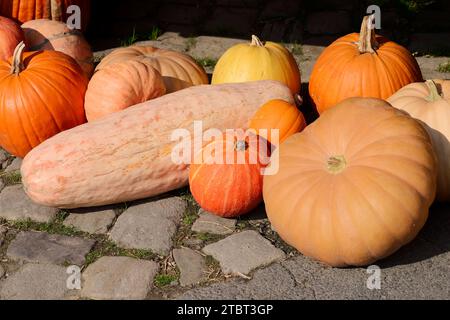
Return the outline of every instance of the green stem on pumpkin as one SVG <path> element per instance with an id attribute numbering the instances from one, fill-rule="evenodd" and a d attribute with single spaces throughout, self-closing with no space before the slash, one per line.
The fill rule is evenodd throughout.
<path id="1" fill-rule="evenodd" d="M 347 164 L 345 157 L 343 155 L 339 155 L 337 156 L 332 156 L 328 158 L 327 163 L 327 169 L 330 173 L 335 174 L 337 174 L 341 172 L 346 168 Z"/>
<path id="2" fill-rule="evenodd" d="M 25 48 L 25 44 L 22 40 L 17 46 L 14 51 L 13 56 L 11 67 L 11 74 L 17 75 L 24 70 L 23 57 L 23 53 Z"/>
<path id="3" fill-rule="evenodd" d="M 264 45 L 260 39 L 255 35 L 252 35 L 252 40 L 251 45 L 254 46 L 263 47 Z"/>
<path id="4" fill-rule="evenodd" d="M 380 47 L 376 39 L 376 35 L 374 30 L 374 26 L 373 22 L 375 18 L 375 15 L 364 16 L 361 27 L 358 44 L 358 49 L 361 54 L 368 53 L 376 53 L 376 50 Z"/>
<path id="5" fill-rule="evenodd" d="M 426 80 L 425 84 L 426 84 L 428 88 L 430 93 L 426 100 L 432 102 L 442 99 L 442 96 L 439 94 L 438 89 L 434 81 L 432 80 Z"/>

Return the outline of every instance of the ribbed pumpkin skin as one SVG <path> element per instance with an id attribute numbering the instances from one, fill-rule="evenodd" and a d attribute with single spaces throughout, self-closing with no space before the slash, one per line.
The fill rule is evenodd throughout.
<path id="1" fill-rule="evenodd" d="M 30 52 L 24 54 L 24 64 L 25 68 L 18 76 L 11 73 L 11 66 L 9 62 L 0 60 L 0 145 L 10 153 L 22 158 L 32 149 L 47 139 L 60 132 L 86 122 L 83 105 L 84 101 L 84 96 L 88 82 L 77 63 L 71 58 L 62 53 L 54 51 L 43 51 L 41 52 Z"/>
<path id="2" fill-rule="evenodd" d="M 409 83 L 422 81 L 421 71 L 416 61 L 407 49 L 381 36 L 375 36 L 381 47 L 374 53 L 368 53 L 360 54 L 357 43 L 359 38 L 359 33 L 353 33 L 340 38 L 334 42 L 322 52 L 313 68 L 309 84 L 310 95 L 319 113 L 321 113 L 347 98 L 354 97 L 368 97 L 386 99 L 398 90 Z"/>
<path id="3" fill-rule="evenodd" d="M 176 51 L 161 49 L 149 46 L 136 46 L 121 48 L 115 50 L 104 58 L 97 67 L 96 71 L 100 70 L 109 65 L 123 61 L 132 60 L 145 61 L 155 68 L 163 77 L 168 94 L 191 86 L 200 85 L 209 83 L 208 77 L 205 71 L 194 59 L 187 55 Z"/>
<path id="4" fill-rule="evenodd" d="M 293 94 L 299 93 L 301 82 L 299 69 L 297 64 L 291 53 L 287 49 L 281 45 L 273 42 L 267 42 L 263 45 L 257 38 L 250 44 L 237 44 L 226 51 L 216 64 L 213 74 L 212 80 L 212 84 L 229 83 L 236 83 L 249 81 L 266 80 L 274 80 L 279 81 L 287 85 Z"/>
<path id="5" fill-rule="evenodd" d="M 136 104 L 144 102 L 164 95 L 166 91 L 163 79 L 159 72 L 155 69 L 146 61 L 135 61 L 134 60 L 119 63 L 106 67 L 95 73 L 88 86 L 85 99 L 85 108 L 88 121 L 94 121 L 112 113 L 120 111 Z"/>
<path id="6" fill-rule="evenodd" d="M 13 21 L 7 18 L 0 16 L 0 60 L 5 60 L 9 59 L 12 55 L 16 46 L 22 41 L 24 40 L 23 32 L 19 25 Z"/>
<path id="7" fill-rule="evenodd" d="M 208 144 L 194 157 L 194 162 L 190 167 L 189 181 L 191 193 L 200 206 L 207 211 L 223 217 L 236 217 L 247 213 L 256 207 L 262 200 L 263 169 L 268 162 L 268 149 L 259 148 L 258 144 L 264 142 L 267 146 L 267 141 L 254 135 L 246 136 L 228 133 Z M 248 143 L 247 149 L 240 150 L 237 142 Z M 221 163 L 215 163 L 218 152 Z M 234 159 L 231 164 L 224 159 Z M 241 157 L 242 161 L 238 163 L 237 158 Z"/>
<path id="8" fill-rule="evenodd" d="M 81 22 L 82 30 L 85 30 L 89 21 L 90 11 L 90 0 L 2 0 L 0 3 L 0 15 L 16 19 L 22 23 L 36 19 L 48 19 L 56 21 L 66 22 L 68 18 L 67 12 L 67 8 L 72 5 L 79 5 L 81 12 Z"/>
<path id="9" fill-rule="evenodd" d="M 76 30 L 70 30 L 65 23 L 43 19 L 38 20 L 34 20 L 24 23 L 22 26 L 25 36 L 25 41 L 29 50 L 33 51 L 50 50 L 56 50 L 64 53 L 75 59 L 89 79 L 91 77 L 94 69 L 93 56 L 90 45 L 85 39 L 80 31 Z"/>
<path id="10" fill-rule="evenodd" d="M 280 144 L 290 136 L 302 130 L 306 127 L 306 121 L 302 114 L 295 105 L 286 102 L 282 100 L 272 100 L 263 105 L 255 114 L 250 121 L 249 128 L 254 129 L 256 133 L 266 139 L 273 144 L 276 145 Z M 279 131 L 278 142 L 273 140 L 271 136 L 271 129 L 278 129 Z M 266 129 L 267 131 L 261 131 L 261 129 Z"/>
<path id="11" fill-rule="evenodd" d="M 450 81 L 440 80 L 434 80 L 437 90 L 436 94 L 440 94 L 441 96 L 432 97 L 429 87 L 424 83 L 415 83 L 408 85 L 401 89 L 387 100 L 395 107 L 409 113 L 412 117 L 423 121 L 426 125 L 424 126 L 431 137 L 438 160 L 438 176 L 437 199 L 441 201 L 450 201 Z"/>
<path id="12" fill-rule="evenodd" d="M 332 266 L 367 265 L 391 254 L 414 238 L 427 220 L 429 207 L 434 199 L 436 187 L 436 160 L 429 136 L 420 124 L 405 113 L 394 108 L 382 100 L 365 98 L 352 98 L 346 100 L 324 113 L 321 117 L 302 132 L 289 137 L 272 155 L 270 166 L 279 164 L 278 174 L 264 177 L 263 195 L 269 220 L 282 238 L 302 253 Z"/>

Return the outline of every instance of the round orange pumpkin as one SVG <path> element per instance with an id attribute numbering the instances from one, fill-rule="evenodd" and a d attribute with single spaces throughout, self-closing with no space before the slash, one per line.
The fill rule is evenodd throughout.
<path id="1" fill-rule="evenodd" d="M 81 24 L 82 30 L 85 30 L 89 21 L 91 0 L 2 0 L 0 3 L 0 15 L 16 19 L 22 23 L 36 19 L 48 19 L 63 22 L 67 22 L 67 20 L 71 14 L 67 14 L 67 9 L 72 5 L 76 5 L 80 8 L 81 14 Z"/>
<path id="2" fill-rule="evenodd" d="M 169 93 L 192 86 L 197 85 L 208 84 L 209 82 L 206 72 L 196 61 L 189 56 L 185 54 L 171 50 L 161 49 L 149 46 L 136 46 L 121 48 L 115 50 L 104 58 L 97 67 L 96 71 L 100 70 L 109 65 L 119 62 L 131 60 L 146 61 L 157 70 L 163 77 L 167 92 Z"/>
<path id="3" fill-rule="evenodd" d="M 22 41 L 24 40 L 23 32 L 19 25 L 10 19 L 0 16 L 0 60 L 5 60 L 9 59 L 12 55 L 16 46 Z"/>
<path id="4" fill-rule="evenodd" d="M 405 111 L 413 117 L 422 121 L 426 130 L 430 134 L 438 160 L 438 174 L 437 199 L 441 201 L 450 201 L 450 80 L 428 80 L 424 83 L 415 83 L 405 86 L 387 100 L 390 103 L 395 107 Z"/>
<path id="5" fill-rule="evenodd" d="M 250 211 L 262 201 L 262 194 L 263 170 L 268 161 L 267 141 L 253 134 L 245 134 L 237 130 L 226 133 L 204 146 L 200 152 L 195 155 L 193 163 L 190 167 L 189 181 L 191 193 L 200 206 L 207 211 L 223 217 L 237 217 Z"/>
<path id="6" fill-rule="evenodd" d="M 88 121 L 93 121 L 112 113 L 117 112 L 129 107 L 152 99 L 164 95 L 166 91 L 163 79 L 159 72 L 155 69 L 145 60 L 141 61 L 131 60 L 110 65 L 95 73 L 88 85 L 85 100 L 85 108 Z"/>
<path id="7" fill-rule="evenodd" d="M 264 199 L 269 220 L 282 238 L 305 255 L 312 257 L 332 266 L 367 265 L 391 254 L 414 238 L 427 220 L 429 208 L 434 199 L 436 188 L 436 160 L 430 139 L 425 129 L 415 120 L 402 111 L 394 108 L 383 100 L 370 98 L 349 98 L 327 111 L 316 121 L 301 132 L 290 137 L 275 150 L 267 170 L 272 166 L 279 167 L 278 174 L 264 176 Z"/>
<path id="8" fill-rule="evenodd" d="M 386 99 L 402 87 L 410 83 L 422 81 L 421 71 L 415 59 L 407 49 L 381 36 L 376 35 L 372 26 L 373 16 L 366 16 L 363 21 L 360 34 L 355 33 L 339 38 L 323 51 L 313 68 L 309 84 L 309 90 L 311 98 L 319 113 L 320 113 L 349 97 L 369 97 Z"/>
<path id="9" fill-rule="evenodd" d="M 271 100 L 262 106 L 255 114 L 250 121 L 249 128 L 254 129 L 258 135 L 263 137 L 276 146 L 278 145 L 295 133 L 302 131 L 306 126 L 306 121 L 302 114 L 295 105 L 289 103 L 283 100 Z M 278 130 L 278 135 L 276 139 L 273 139 L 272 134 L 272 130 Z"/>
<path id="10" fill-rule="evenodd" d="M 21 42 L 16 49 L 11 63 L 6 61 L 0 61 L 0 145 L 10 153 L 22 158 L 32 149 L 47 139 L 60 132 L 86 122 L 83 105 L 87 84 L 87 80 L 78 64 L 70 57 L 62 53 L 54 51 L 29 52 L 24 53 L 25 44 Z"/>
<path id="11" fill-rule="evenodd" d="M 62 52 L 74 58 L 81 67 L 88 78 L 90 78 L 94 70 L 93 55 L 90 45 L 85 39 L 79 30 L 70 30 L 65 23 L 43 19 L 25 22 L 22 26 L 25 36 L 25 42 L 29 50 L 33 51 L 50 50 L 54 50 Z"/>

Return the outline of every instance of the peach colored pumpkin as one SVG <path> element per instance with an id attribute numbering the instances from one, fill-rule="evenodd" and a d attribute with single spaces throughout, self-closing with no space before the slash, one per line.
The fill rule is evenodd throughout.
<path id="1" fill-rule="evenodd" d="M 155 69 L 145 60 L 141 61 L 130 60 L 108 66 L 95 73 L 90 82 L 86 93 L 85 102 L 85 110 L 88 121 L 95 121 L 112 113 L 120 111 L 129 107 L 161 96 L 165 94 L 166 90 L 163 79 L 159 72 Z"/>
<path id="2" fill-rule="evenodd" d="M 436 159 L 429 136 L 422 126 L 404 112 L 394 108 L 383 100 L 368 98 L 350 98 L 327 110 L 321 117 L 302 132 L 290 137 L 276 149 L 267 168 L 279 165 L 278 174 L 264 176 L 263 194 L 269 219 L 277 233 L 289 244 L 295 247 L 303 254 L 314 258 L 332 266 L 368 265 L 391 254 L 415 238 L 427 219 L 429 208 L 435 197 L 437 172 Z"/>
<path id="3" fill-rule="evenodd" d="M 0 60 L 7 60 L 13 56 L 14 50 L 19 43 L 24 40 L 23 32 L 19 25 L 10 19 L 0 16 Z"/>
<path id="4" fill-rule="evenodd" d="M 438 158 L 438 176 L 437 199 L 441 201 L 450 201 L 450 80 L 428 80 L 424 83 L 415 83 L 405 86 L 387 100 L 395 107 L 407 112 L 413 117 L 422 121 L 426 124 L 424 126 L 430 135 Z"/>
<path id="5" fill-rule="evenodd" d="M 79 30 L 70 30 L 65 23 L 43 19 L 38 20 L 32 20 L 27 22 L 22 25 L 25 35 L 25 41 L 29 50 L 35 51 L 44 50 L 54 50 L 62 52 L 70 56 L 76 60 L 83 70 L 86 76 L 90 78 L 94 70 L 93 59 L 93 54 L 90 46 Z"/>
<path id="6" fill-rule="evenodd" d="M 191 158 L 186 155 L 186 161 L 173 161 L 173 153 L 178 155 L 182 137 L 188 134 L 193 138 L 194 120 L 202 120 L 203 130 L 214 128 L 221 130 L 232 128 L 246 128 L 251 117 L 262 104 L 273 99 L 282 99 L 292 103 L 293 99 L 290 90 L 281 83 L 273 81 L 250 82 L 252 83 L 195 86 L 142 103 L 106 117 L 100 120 L 88 123 L 58 135 L 37 147 L 24 159 L 21 169 L 23 185 L 26 192 L 37 203 L 66 208 L 85 207 L 122 202 L 156 195 L 185 186 L 188 182 L 188 169 Z M 178 135 L 171 139 L 175 129 L 179 129 Z"/>
<path id="7" fill-rule="evenodd" d="M 160 72 L 163 77 L 168 94 L 194 85 L 208 84 L 209 82 L 206 72 L 201 66 L 197 64 L 195 60 L 186 54 L 170 50 L 156 48 L 149 46 L 140 46 L 137 45 L 128 47 L 116 49 L 104 58 L 97 67 L 96 71 L 100 70 L 106 66 L 119 62 L 133 59 L 141 61 L 144 60 Z"/>

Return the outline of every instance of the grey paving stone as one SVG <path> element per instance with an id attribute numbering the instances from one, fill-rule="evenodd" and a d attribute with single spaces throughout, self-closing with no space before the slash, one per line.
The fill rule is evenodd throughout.
<path id="1" fill-rule="evenodd" d="M 175 233 L 180 220 L 186 208 L 186 202 L 178 196 L 164 199 L 135 205 L 127 209 L 117 220 L 110 234 L 110 238 L 120 246 L 126 248 L 131 248 L 151 250 L 157 254 L 167 255 L 172 247 L 172 238 Z"/>
<path id="2" fill-rule="evenodd" d="M 256 268 L 268 265 L 284 257 L 284 252 L 273 246 L 270 242 L 255 231 L 244 231 L 237 234 L 232 235 L 224 239 L 212 244 L 206 246 L 203 250 L 205 254 L 210 255 L 220 262 L 222 270 L 225 274 L 247 274 Z"/>
<path id="3" fill-rule="evenodd" d="M 206 269 L 206 264 L 204 259 L 202 255 L 195 251 L 191 249 L 187 248 L 183 248 L 179 249 L 173 249 L 173 256 L 177 266 L 180 271 L 180 284 L 183 286 L 189 286 L 200 282 L 204 280 Z"/>
<path id="4" fill-rule="evenodd" d="M 0 265 L 0 279 L 4 276 L 6 272 L 2 265 Z"/>
<path id="5" fill-rule="evenodd" d="M 57 235 L 52 235 L 42 232 L 29 231 L 19 233 L 16 238 L 12 241 L 7 250 L 7 256 L 14 260 L 22 260 L 32 262 L 39 262 L 57 264 L 74 264 L 80 266 L 84 264 L 86 255 L 91 249 L 95 243 L 95 240 Z"/>
<path id="6" fill-rule="evenodd" d="M 56 215 L 59 209 L 39 205 L 32 202 L 24 191 L 22 185 L 16 185 L 12 186 L 8 186 L 3 189 L 0 194 L 0 217 L 9 220 L 21 220 L 30 219 L 39 222 L 50 222 Z"/>
<path id="7" fill-rule="evenodd" d="M 221 235 L 225 235 L 233 233 L 235 231 L 236 221 L 235 219 L 228 219 L 220 217 L 200 209 L 199 212 L 199 217 L 192 226 L 192 231 L 203 233 L 208 233 Z"/>
<path id="8" fill-rule="evenodd" d="M 8 172 L 19 171 L 22 163 L 22 159 L 17 157 L 10 163 L 12 164 L 8 165 L 4 171 L 4 172 Z"/>
<path id="9" fill-rule="evenodd" d="M 4 189 L 5 185 L 3 181 L 4 180 L 0 180 L 0 192 Z"/>
<path id="10" fill-rule="evenodd" d="M 107 233 L 109 228 L 112 224 L 116 216 L 116 215 L 113 209 L 95 210 L 97 209 L 87 209 L 81 210 L 72 213 L 65 219 L 63 223 L 64 225 L 74 227 L 82 231 L 93 234 L 103 234 Z"/>
<path id="11" fill-rule="evenodd" d="M 0 299 L 9 300 L 58 300 L 67 298 L 75 293 L 67 288 L 67 281 L 68 275 L 65 267 L 48 264 L 25 264 L 17 271 L 4 280 L 0 281 Z"/>
<path id="12" fill-rule="evenodd" d="M 145 299 L 150 290 L 153 285 L 153 280 L 158 270 L 158 264 L 152 261 L 140 260 L 127 257 L 103 257 L 87 267 L 83 275 L 83 284 L 81 293 L 82 297 L 99 300 L 108 299 L 116 300 L 135 299 Z"/>

